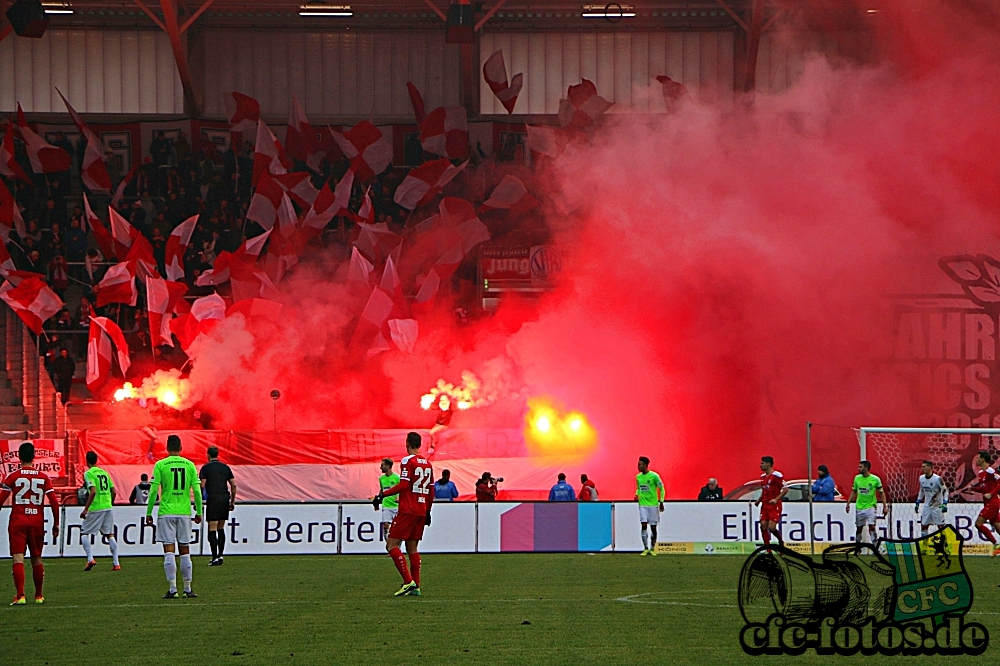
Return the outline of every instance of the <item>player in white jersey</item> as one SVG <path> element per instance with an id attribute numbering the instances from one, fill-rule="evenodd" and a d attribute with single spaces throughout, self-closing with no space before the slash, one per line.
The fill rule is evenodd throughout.
<path id="1" fill-rule="evenodd" d="M 922 464 L 922 473 L 919 478 L 920 490 L 916 500 L 915 512 L 920 512 L 920 504 L 924 501 L 924 507 L 921 516 L 921 535 L 926 536 L 930 526 L 940 526 L 945 524 L 944 515 L 947 511 L 948 496 L 948 489 L 940 476 L 934 473 L 934 463 L 926 459 Z"/>

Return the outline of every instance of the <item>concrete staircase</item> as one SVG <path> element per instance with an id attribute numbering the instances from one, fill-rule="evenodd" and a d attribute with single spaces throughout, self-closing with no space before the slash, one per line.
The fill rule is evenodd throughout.
<path id="1" fill-rule="evenodd" d="M 11 309 L 4 307 L 4 314 L 0 319 L 0 340 L 3 344 L 3 362 L 0 370 L 0 436 L 7 439 L 26 438 L 60 438 L 66 435 L 66 414 L 53 384 L 39 356 L 38 348 L 26 327 Z"/>

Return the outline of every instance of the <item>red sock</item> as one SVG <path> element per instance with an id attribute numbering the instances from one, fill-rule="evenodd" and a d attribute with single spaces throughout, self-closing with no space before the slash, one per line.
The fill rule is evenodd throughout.
<path id="1" fill-rule="evenodd" d="M 997 542 L 995 537 L 991 531 L 984 525 L 977 527 L 979 533 L 983 536 L 983 538 L 989 541 L 995 545 Z"/>
<path id="2" fill-rule="evenodd" d="M 44 565 L 40 563 L 36 565 L 33 565 L 33 579 L 35 590 L 35 598 L 43 596 L 42 592 L 44 577 Z"/>
<path id="3" fill-rule="evenodd" d="M 412 582 L 411 576 L 407 568 L 406 560 L 403 554 L 399 548 L 394 548 L 388 552 L 403 579 L 404 584 L 408 584 Z"/>
<path id="4" fill-rule="evenodd" d="M 421 559 L 419 553 L 412 553 L 408 555 L 412 574 L 412 579 L 419 588 L 420 582 L 420 573 Z"/>
<path id="5" fill-rule="evenodd" d="M 23 563 L 13 563 L 13 575 L 16 592 L 16 598 L 24 597 L 25 572 Z"/>

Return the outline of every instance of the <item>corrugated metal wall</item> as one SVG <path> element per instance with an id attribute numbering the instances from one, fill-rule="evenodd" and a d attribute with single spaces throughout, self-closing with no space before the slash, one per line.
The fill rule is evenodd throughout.
<path id="1" fill-rule="evenodd" d="M 0 42 L 0 112 L 14 111 L 19 101 L 25 112 L 65 112 L 65 107 L 55 89 L 59 88 L 78 112 L 86 113 L 183 114 L 183 92 L 167 34 L 158 31 L 114 30 L 62 30 L 52 29 L 39 39 L 9 37 Z"/>
<path id="2" fill-rule="evenodd" d="M 664 74 L 685 84 L 693 95 L 702 101 L 729 104 L 733 95 L 733 34 L 729 32 L 677 32 L 559 33 L 484 33 L 480 42 L 480 61 L 484 62 L 495 50 L 503 50 L 509 78 L 518 73 L 524 73 L 524 85 L 514 110 L 514 114 L 554 114 L 569 85 L 578 84 L 583 77 L 593 81 L 600 95 L 615 103 L 612 111 L 656 112 L 665 110 L 661 90 L 654 77 Z M 480 101 L 482 114 L 507 114 L 505 110 L 482 79 L 480 72 Z"/>
<path id="3" fill-rule="evenodd" d="M 444 45 L 444 30 L 401 32 L 397 31 L 317 33 L 297 31 L 255 32 L 220 30 L 205 36 L 204 93 L 204 112 L 207 117 L 225 117 L 226 113 L 223 96 L 233 90 L 256 97 L 265 116 L 287 117 L 292 93 L 296 94 L 310 120 L 339 117 L 365 118 L 371 115 L 382 118 L 412 118 L 412 110 L 405 83 L 412 80 L 421 91 L 428 109 L 444 104 L 459 105 L 460 52 L 457 47 Z"/>

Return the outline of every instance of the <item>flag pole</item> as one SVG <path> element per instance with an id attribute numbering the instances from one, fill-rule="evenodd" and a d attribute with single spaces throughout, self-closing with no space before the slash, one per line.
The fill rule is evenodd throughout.
<path id="1" fill-rule="evenodd" d="M 815 555 L 814 520 L 814 502 L 812 490 L 812 479 L 811 474 L 812 464 L 811 433 L 812 423 L 807 421 L 806 426 L 807 483 L 808 485 L 807 489 L 809 500 L 809 529 L 810 551 L 811 555 Z"/>

